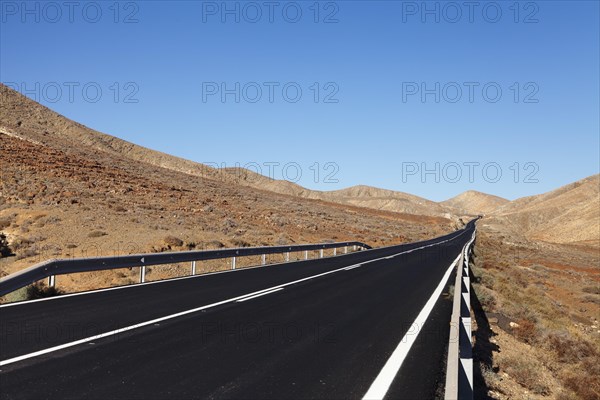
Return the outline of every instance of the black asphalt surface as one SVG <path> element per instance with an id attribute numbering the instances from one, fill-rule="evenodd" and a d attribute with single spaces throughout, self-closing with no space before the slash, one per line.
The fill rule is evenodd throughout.
<path id="1" fill-rule="evenodd" d="M 474 222 L 464 230 L 423 242 L 370 250 L 332 258 L 304 261 L 143 285 L 0 308 L 0 361 L 127 326 L 222 301 L 330 271 L 342 270 L 287 286 L 276 292 L 242 302 L 228 302 L 200 311 L 0 367 L 0 399 L 85 398 L 111 399 L 262 398 L 318 398 L 339 399 L 362 398 L 406 332 L 416 330 L 411 325 L 440 282 L 445 272 L 471 236 Z M 389 391 L 389 398 L 423 399 L 435 397 L 443 378 L 452 299 L 441 295 Z M 342 268 L 410 250 L 415 250 L 389 259 L 385 258 L 348 270 Z"/>

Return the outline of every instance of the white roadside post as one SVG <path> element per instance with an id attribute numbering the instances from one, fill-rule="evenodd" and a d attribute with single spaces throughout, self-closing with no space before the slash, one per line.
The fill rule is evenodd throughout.
<path id="1" fill-rule="evenodd" d="M 337 248 L 334 248 L 333 251 L 333 256 L 336 256 L 337 254 Z"/>
<path id="2" fill-rule="evenodd" d="M 308 250 L 305 250 L 304 255 L 304 259 L 307 260 L 308 260 Z"/>
<path id="3" fill-rule="evenodd" d="M 266 265 L 266 254 L 262 254 L 261 259 L 261 263 L 263 266 Z"/>
<path id="4" fill-rule="evenodd" d="M 234 257 L 236 256 L 232 257 L 232 270 L 235 270 L 236 268 L 236 257 Z"/>
<path id="5" fill-rule="evenodd" d="M 48 286 L 51 287 L 55 287 L 55 282 L 56 280 L 55 275 L 50 275 L 48 278 Z"/>
<path id="6" fill-rule="evenodd" d="M 147 266 L 141 266 L 140 269 L 140 280 L 139 278 L 140 283 L 145 283 L 146 267 Z"/>
<path id="7" fill-rule="evenodd" d="M 290 253 L 288 252 L 286 252 L 285 255 L 285 261 L 288 262 L 289 262 L 289 257 Z"/>
<path id="8" fill-rule="evenodd" d="M 344 254 L 347 254 L 348 252 L 348 248 L 346 245 L 344 248 Z"/>
<path id="9" fill-rule="evenodd" d="M 320 249 L 320 258 L 323 258 L 323 249 Z"/>
<path id="10" fill-rule="evenodd" d="M 196 261 L 192 261 L 191 264 L 191 276 L 196 275 Z"/>

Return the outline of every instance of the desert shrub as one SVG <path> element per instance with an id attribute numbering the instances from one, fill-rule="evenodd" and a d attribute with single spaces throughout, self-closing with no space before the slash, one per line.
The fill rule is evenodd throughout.
<path id="1" fill-rule="evenodd" d="M 0 257 L 6 257 L 12 255 L 12 252 L 9 246 L 8 241 L 5 234 L 1 233 L 0 234 Z"/>
<path id="2" fill-rule="evenodd" d="M 600 398 L 600 364 L 598 361 L 597 357 L 590 357 L 583 362 L 580 368 L 576 370 L 570 369 L 563 374 L 562 379 L 564 386 L 576 393 L 579 398 L 585 400 L 596 400 Z M 585 371 L 585 373 L 581 373 L 581 371 Z"/>
<path id="3" fill-rule="evenodd" d="M 24 238 L 17 238 L 12 241 L 11 246 L 11 247 L 14 252 L 18 252 L 20 250 L 29 248 L 33 243 L 30 239 Z"/>
<path id="4" fill-rule="evenodd" d="M 235 247 L 251 247 L 251 243 L 248 242 L 242 239 L 235 238 L 231 240 L 232 245 Z"/>
<path id="5" fill-rule="evenodd" d="M 529 319 L 520 319 L 516 321 L 517 325 L 513 329 L 513 333 L 515 337 L 524 342 L 529 344 L 533 344 L 537 339 L 539 332 L 535 322 Z"/>
<path id="6" fill-rule="evenodd" d="M 184 242 L 180 239 L 176 237 L 169 235 L 170 236 L 166 236 L 163 240 L 164 244 L 168 246 L 169 247 L 179 247 L 183 246 Z"/>
<path id="7" fill-rule="evenodd" d="M 584 293 L 595 294 L 600 294 L 600 285 L 596 285 L 598 286 L 589 286 L 582 288 L 582 290 Z"/>
<path id="8" fill-rule="evenodd" d="M 30 300 L 55 296 L 58 295 L 63 294 L 63 292 L 55 287 L 49 287 L 41 284 L 40 282 L 34 284 L 27 287 L 27 299 Z"/>
<path id="9" fill-rule="evenodd" d="M 220 241 L 216 240 L 211 240 L 213 241 L 206 242 L 203 247 L 204 247 L 208 249 L 217 249 L 225 247 L 225 244 Z"/>
<path id="10" fill-rule="evenodd" d="M 37 256 L 39 254 L 38 253 L 35 249 L 29 248 L 28 248 L 17 252 L 16 256 L 16 260 L 19 260 L 31 257 Z"/>
<path id="11" fill-rule="evenodd" d="M 42 218 L 38 219 L 35 225 L 38 227 L 43 227 L 47 225 L 55 225 L 60 222 L 62 222 L 60 218 L 56 216 L 47 216 Z"/>
<path id="12" fill-rule="evenodd" d="M 574 337 L 567 331 L 554 331 L 546 334 L 544 341 L 549 348 L 555 352 L 560 362 L 574 364 L 588 357 L 599 357 L 598 353 L 593 344 L 581 338 Z"/>
<path id="13" fill-rule="evenodd" d="M 583 302 L 596 304 L 599 305 L 600 305 L 600 296 L 594 295 L 586 295 L 581 298 Z"/>
<path id="14" fill-rule="evenodd" d="M 511 358 L 506 360 L 506 364 L 504 366 L 504 370 L 518 383 L 525 388 L 536 394 L 545 395 L 550 395 L 550 389 L 547 384 L 543 382 L 543 378 L 540 372 L 540 366 L 535 361 L 524 358 Z"/>
<path id="15" fill-rule="evenodd" d="M 94 232 L 90 232 L 88 235 L 89 238 L 96 238 L 108 235 L 106 232 L 100 231 L 92 231 Z"/>

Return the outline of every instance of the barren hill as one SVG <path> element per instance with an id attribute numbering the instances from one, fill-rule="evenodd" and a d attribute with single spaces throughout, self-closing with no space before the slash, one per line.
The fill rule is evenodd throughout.
<path id="1" fill-rule="evenodd" d="M 310 190 L 296 184 L 286 181 L 274 180 L 249 170 L 232 168 L 219 171 L 227 175 L 237 183 L 248 186 L 285 194 L 301 197 L 380 210 L 427 216 L 437 216 L 450 217 L 450 210 L 443 205 L 411 194 L 362 185 L 334 191 L 322 191 Z"/>
<path id="2" fill-rule="evenodd" d="M 367 186 L 361 185 L 349 188 L 335 191 L 325 192 L 312 192 L 310 197 L 335 202 L 389 211 L 402 212 L 420 215 L 443 215 L 448 212 L 444 207 L 437 203 L 423 198 L 406 193 Z"/>
<path id="3" fill-rule="evenodd" d="M 93 130 L 65 118 L 0 84 L 0 231 L 6 233 L 16 257 L 0 258 L 0 276 L 49 258 L 133 253 L 137 252 L 279 244 L 350 240 L 358 240 L 377 246 L 422 239 L 454 230 L 455 222 L 439 217 L 427 217 L 365 209 L 276 193 L 245 186 L 205 166 L 140 147 Z M 81 289 L 126 282 L 136 277 L 112 271 L 61 278 L 60 287 L 76 286 Z"/>
<path id="4" fill-rule="evenodd" d="M 119 157 L 141 162 L 183 173 L 251 187 L 276 193 L 340 203 L 382 210 L 419 215 L 447 217 L 447 210 L 436 203 L 419 197 L 403 193 L 374 188 L 359 187 L 329 192 L 313 191 L 287 181 L 277 180 L 246 170 L 237 168 L 217 169 L 201 164 L 142 147 L 115 137 L 94 130 L 68 119 L 12 90 L 4 85 L 0 84 L 0 98 L 2 98 L 2 113 L 0 121 L 0 132 L 11 134 L 42 144 L 53 145 L 59 140 L 64 151 L 77 147 L 83 146 Z"/>
<path id="5" fill-rule="evenodd" d="M 544 194 L 521 198 L 506 204 L 496 210 L 493 214 L 495 219 L 522 232 L 527 238 L 559 243 L 576 243 L 600 245 L 600 175 L 594 175 Z"/>
<path id="6" fill-rule="evenodd" d="M 462 193 L 450 199 L 441 202 L 440 204 L 463 213 L 472 214 L 485 214 L 490 213 L 509 202 L 509 200 L 496 196 L 476 191 L 471 190 Z"/>

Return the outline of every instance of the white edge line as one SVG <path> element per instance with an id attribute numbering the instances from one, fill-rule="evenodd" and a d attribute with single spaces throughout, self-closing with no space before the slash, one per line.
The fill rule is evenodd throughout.
<path id="1" fill-rule="evenodd" d="M 402 365 L 412 346 L 416 340 L 420 331 L 415 334 L 407 332 L 399 343 L 397 347 L 389 358 L 363 398 L 363 400 L 379 399 L 383 399 Z M 458 257 L 454 260 L 445 273 L 437 287 L 411 326 L 423 326 L 427 320 L 449 278 L 452 271 L 456 265 L 463 251 L 461 251 Z"/>
<path id="2" fill-rule="evenodd" d="M 203 310 L 239 300 L 244 298 L 273 290 L 331 274 L 344 270 L 348 267 L 343 267 L 338 269 L 307 277 L 294 281 L 275 286 L 246 294 L 199 307 L 136 324 L 78 340 L 60 345 L 4 360 L 0 362 L 0 367 L 20 361 L 60 350 L 96 340 L 106 337 L 117 335 L 128 331 L 193 313 Z M 453 238 L 433 244 L 424 246 L 407 251 L 398 253 L 397 255 L 441 244 L 455 239 L 462 235 L 462 233 Z M 380 258 L 361 263 L 363 264 L 378 261 L 386 258 L 385 256 Z"/>
<path id="3" fill-rule="evenodd" d="M 253 299 L 270 294 L 277 292 L 284 289 L 285 288 L 281 287 L 279 288 L 262 293 L 257 294 L 249 297 L 245 297 L 242 299 L 237 300 L 237 302 L 244 302 Z"/>

